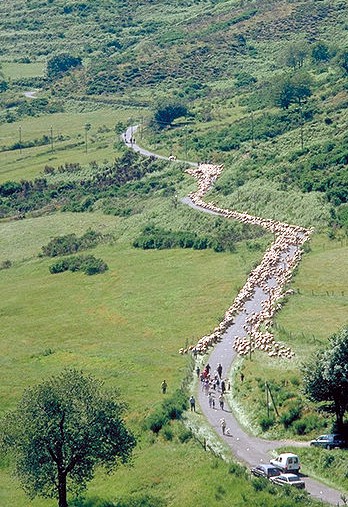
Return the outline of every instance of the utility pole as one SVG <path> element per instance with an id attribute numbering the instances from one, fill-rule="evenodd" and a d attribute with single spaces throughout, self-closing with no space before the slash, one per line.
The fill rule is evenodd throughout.
<path id="1" fill-rule="evenodd" d="M 187 124 L 184 128 L 185 136 L 185 161 L 187 161 Z"/>
<path id="2" fill-rule="evenodd" d="M 19 145 L 20 155 L 22 152 L 22 128 L 23 127 L 19 126 Z"/>
<path id="3" fill-rule="evenodd" d="M 53 127 L 51 124 L 50 130 L 50 134 L 51 148 L 51 153 L 53 153 Z"/>
<path id="4" fill-rule="evenodd" d="M 269 395 L 267 382 L 265 382 L 266 396 L 267 413 L 267 418 L 269 419 L 270 414 L 269 405 Z"/>
<path id="5" fill-rule="evenodd" d="M 303 114 L 302 105 L 300 105 L 300 130 L 301 148 L 302 152 L 304 148 L 304 140 L 303 123 Z"/>
<path id="6" fill-rule="evenodd" d="M 88 138 L 87 134 L 90 129 L 91 129 L 91 124 L 87 123 L 84 125 L 85 133 L 85 153 L 87 154 L 88 149 L 88 145 L 87 140 L 88 142 Z"/>
<path id="7" fill-rule="evenodd" d="M 254 147 L 254 114 L 252 110 L 251 113 L 251 133 L 252 143 L 252 147 Z"/>

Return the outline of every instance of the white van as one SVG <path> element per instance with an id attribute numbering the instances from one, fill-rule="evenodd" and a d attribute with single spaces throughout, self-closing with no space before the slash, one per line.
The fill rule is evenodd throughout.
<path id="1" fill-rule="evenodd" d="M 300 469 L 300 461 L 298 456 L 294 454 L 290 453 L 283 453 L 281 454 L 275 458 L 270 460 L 270 463 L 284 472 L 293 472 L 298 473 Z"/>

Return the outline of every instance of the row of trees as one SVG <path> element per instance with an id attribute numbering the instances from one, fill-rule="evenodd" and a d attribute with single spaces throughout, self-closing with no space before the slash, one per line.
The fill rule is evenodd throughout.
<path id="1" fill-rule="evenodd" d="M 281 55 L 281 59 L 286 66 L 290 67 L 294 70 L 302 68 L 308 55 L 314 63 L 325 63 L 334 60 L 335 64 L 339 66 L 345 72 L 347 72 L 347 65 L 348 51 L 338 51 L 323 41 L 319 41 L 311 45 L 303 41 L 299 41 L 288 46 Z"/>

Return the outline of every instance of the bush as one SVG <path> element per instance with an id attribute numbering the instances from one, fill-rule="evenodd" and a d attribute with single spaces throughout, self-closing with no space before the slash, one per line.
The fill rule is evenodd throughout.
<path id="1" fill-rule="evenodd" d="M 170 425 L 171 424 L 167 424 L 162 428 L 162 432 L 164 439 L 168 441 L 172 441 L 173 439 L 173 430 Z"/>
<path id="2" fill-rule="evenodd" d="M 229 466 L 228 473 L 232 474 L 238 477 L 242 477 L 246 478 L 247 476 L 247 471 L 245 467 L 244 466 L 234 462 L 231 462 Z"/>
<path id="3" fill-rule="evenodd" d="M 225 250 L 224 245 L 215 238 L 200 237 L 195 233 L 187 231 L 170 231 L 150 225 L 148 225 L 143 230 L 140 236 L 134 240 L 133 245 L 136 248 L 151 249 L 168 249 L 178 247 L 200 249 L 212 248 L 217 252 Z"/>
<path id="4" fill-rule="evenodd" d="M 302 409 L 303 408 L 299 405 L 294 405 L 286 412 L 280 417 L 280 421 L 283 425 L 285 429 L 289 428 L 293 423 L 295 421 L 300 418 Z"/>
<path id="5" fill-rule="evenodd" d="M 182 443 L 184 443 L 188 441 L 193 437 L 192 432 L 190 429 L 184 428 L 179 432 L 178 437 L 179 441 Z"/>
<path id="6" fill-rule="evenodd" d="M 274 416 L 264 416 L 266 417 L 262 417 L 259 421 L 259 424 L 262 430 L 263 431 L 265 432 L 275 424 L 275 420 Z"/>
<path id="7" fill-rule="evenodd" d="M 147 417 L 144 423 L 144 428 L 150 430 L 156 434 L 171 420 L 180 419 L 183 412 L 187 407 L 187 394 L 181 390 L 176 390 L 172 396 L 168 398 L 152 413 Z"/>
<path id="8" fill-rule="evenodd" d="M 55 79 L 62 76 L 65 73 L 74 68 L 82 66 L 82 61 L 80 57 L 75 57 L 66 53 L 61 53 L 61 54 L 54 56 L 48 60 L 47 65 L 47 75 L 49 79 Z"/>
<path id="9" fill-rule="evenodd" d="M 53 257 L 63 255 L 68 255 L 74 253 L 81 250 L 85 250 L 94 247 L 104 239 L 103 235 L 92 230 L 88 230 L 84 235 L 79 238 L 74 234 L 71 234 L 57 237 L 51 240 L 46 246 L 42 246 L 42 251 L 45 256 Z"/>
<path id="10" fill-rule="evenodd" d="M 101 259 L 98 259 L 93 256 L 77 256 L 62 260 L 61 260 L 50 266 L 49 270 L 51 274 L 55 274 L 63 272 L 69 270 L 72 272 L 78 271 L 82 271 L 88 275 L 92 275 L 100 273 L 104 273 L 108 268 L 107 264 Z"/>
<path id="11" fill-rule="evenodd" d="M 0 266 L 0 270 L 8 269 L 12 266 L 12 262 L 9 260 L 5 260 L 1 262 Z"/>
<path id="12" fill-rule="evenodd" d="M 296 434 L 301 435 L 308 434 L 315 430 L 320 431 L 325 427 L 325 422 L 316 414 L 311 414 L 306 416 L 305 416 L 298 420 L 294 421 L 292 425 Z"/>
<path id="13" fill-rule="evenodd" d="M 267 480 L 265 478 L 257 477 L 254 479 L 253 479 L 251 484 L 255 491 L 263 491 L 266 487 L 267 489 L 268 484 Z"/>

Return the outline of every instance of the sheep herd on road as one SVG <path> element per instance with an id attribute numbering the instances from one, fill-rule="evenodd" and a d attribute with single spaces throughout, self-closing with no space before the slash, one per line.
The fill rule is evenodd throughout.
<path id="1" fill-rule="evenodd" d="M 284 223 L 218 207 L 212 203 L 207 203 L 201 199 L 211 187 L 223 170 L 223 165 L 201 164 L 195 168 L 190 168 L 186 171 L 196 178 L 198 183 L 198 190 L 189 195 L 190 200 L 197 206 L 216 214 L 248 224 L 259 225 L 274 234 L 275 240 L 267 250 L 261 262 L 250 274 L 244 286 L 239 293 L 231 307 L 227 310 L 222 321 L 213 331 L 210 335 L 203 336 L 195 346 L 191 346 L 186 349 L 180 349 L 179 353 L 186 353 L 190 351 L 200 354 L 206 353 L 209 347 L 221 340 L 223 335 L 234 322 L 237 316 L 244 312 L 246 314 L 243 328 L 245 332 L 244 336 L 235 336 L 234 347 L 240 355 L 249 354 L 256 349 L 264 351 L 271 357 L 292 358 L 294 354 L 290 348 L 276 342 L 270 330 L 274 313 L 282 307 L 282 299 L 293 292 L 291 289 L 284 291 L 285 286 L 289 283 L 293 271 L 300 261 L 302 253 L 301 247 L 309 238 L 312 231 L 299 226 L 289 225 Z M 255 310 L 255 305 L 249 312 L 248 303 L 255 301 L 259 299 L 260 311 Z"/>

